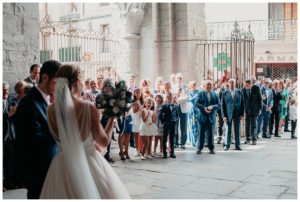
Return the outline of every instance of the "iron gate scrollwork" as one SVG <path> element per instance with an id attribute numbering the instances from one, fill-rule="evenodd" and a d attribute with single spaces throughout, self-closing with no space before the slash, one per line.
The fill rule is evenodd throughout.
<path id="1" fill-rule="evenodd" d="M 201 68 L 201 72 L 202 78 L 209 79 L 215 82 L 219 82 L 222 78 L 225 70 L 227 72 L 230 78 L 236 79 L 238 87 L 241 87 L 244 80 L 251 77 L 253 74 L 252 70 L 254 65 L 254 43 L 255 41 L 252 33 L 250 23 L 247 31 L 240 30 L 237 22 L 235 22 L 234 29 L 231 33 L 230 39 L 218 40 L 202 40 L 198 45 L 198 54 L 203 57 L 203 63 Z"/>
<path id="2" fill-rule="evenodd" d="M 112 35 L 109 31 L 108 27 L 102 26 L 102 30 L 95 30 L 92 23 L 89 23 L 87 29 L 81 29 L 74 26 L 74 22 L 69 20 L 57 23 L 50 22 L 50 18 L 47 14 L 40 23 L 40 63 L 52 59 L 58 60 L 62 63 L 77 64 L 82 70 L 84 79 L 89 78 L 95 78 L 97 73 L 109 70 L 116 73 L 115 69 L 116 67 L 116 49 L 118 41 L 112 39 Z"/>

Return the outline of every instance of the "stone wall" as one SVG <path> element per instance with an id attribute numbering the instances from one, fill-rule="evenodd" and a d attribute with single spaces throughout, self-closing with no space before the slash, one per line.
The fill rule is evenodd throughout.
<path id="1" fill-rule="evenodd" d="M 35 63 L 39 63 L 39 10 L 38 3 L 3 3 L 3 80 L 9 82 L 11 86 L 10 91 L 12 93 L 14 93 L 13 88 L 15 83 L 19 80 L 25 79 L 29 74 L 29 69 L 31 65 Z"/>

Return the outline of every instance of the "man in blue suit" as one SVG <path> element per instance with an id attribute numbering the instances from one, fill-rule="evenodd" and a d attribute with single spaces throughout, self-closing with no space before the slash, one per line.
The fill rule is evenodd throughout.
<path id="1" fill-rule="evenodd" d="M 235 88 L 236 83 L 234 79 L 230 79 L 229 82 L 229 89 L 228 89 L 223 92 L 222 101 L 222 114 L 224 122 L 225 123 L 227 123 L 228 127 L 228 131 L 225 135 L 224 148 L 225 151 L 229 149 L 231 144 L 231 133 L 232 123 L 234 123 L 235 145 L 236 150 L 242 150 L 240 146 L 240 121 L 242 118 L 244 114 L 244 102 L 243 95 L 241 90 Z"/>
<path id="2" fill-rule="evenodd" d="M 32 89 L 19 103 L 16 114 L 16 121 L 15 125 L 16 129 L 16 140 L 18 157 L 19 163 L 22 167 L 22 176 L 25 186 L 28 190 L 27 197 L 29 199 L 39 199 L 40 194 L 48 169 L 53 158 L 57 152 L 57 146 L 49 130 L 47 119 L 47 109 L 49 102 L 49 95 L 54 93 L 55 75 L 61 65 L 58 61 L 51 60 L 44 63 L 41 68 L 39 81 L 38 85 L 32 88 Z"/>
<path id="3" fill-rule="evenodd" d="M 199 138 L 200 138 L 199 143 L 197 154 L 201 154 L 201 152 L 204 146 L 205 137 L 205 133 L 207 130 L 208 134 L 208 147 L 210 151 L 210 154 L 215 154 L 214 147 L 214 131 L 216 119 L 216 113 L 219 108 L 220 108 L 220 104 L 218 96 L 215 92 L 212 91 L 212 82 L 208 80 L 206 82 L 204 91 L 199 92 L 198 96 L 195 103 L 196 107 L 198 107 L 200 112 L 200 124 L 201 126 Z"/>
<path id="4" fill-rule="evenodd" d="M 270 135 L 267 135 L 267 126 L 268 128 L 271 112 L 271 111 L 273 104 L 273 93 L 271 89 L 269 89 L 269 86 L 271 82 L 271 79 L 267 78 L 266 78 L 264 82 L 264 84 L 261 88 L 262 100 L 263 101 L 262 106 L 262 113 L 258 116 L 257 123 L 257 135 L 259 135 L 261 129 L 262 121 L 263 123 L 263 130 L 262 137 L 265 138 L 270 138 Z"/>

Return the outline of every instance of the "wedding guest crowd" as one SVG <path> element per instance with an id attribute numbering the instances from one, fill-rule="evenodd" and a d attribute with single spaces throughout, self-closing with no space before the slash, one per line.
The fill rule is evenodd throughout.
<path id="1" fill-rule="evenodd" d="M 208 148 L 210 154 L 215 154 L 215 136 L 217 145 L 223 143 L 223 149 L 226 151 L 230 149 L 233 142 L 236 150 L 242 150 L 241 138 L 244 134 L 246 138 L 244 144 L 256 145 L 261 135 L 262 138 L 281 137 L 282 132 L 291 132 L 291 139 L 296 139 L 297 109 L 297 84 L 290 79 L 276 79 L 272 81 L 270 78 L 250 78 L 241 83 L 230 77 L 229 72 L 225 71 L 218 81 L 213 81 L 212 72 L 208 72 L 206 80 L 199 83 L 195 81 L 185 81 L 182 73 L 171 74 L 167 81 L 161 77 L 157 77 L 154 83 L 148 79 L 142 79 L 138 82 L 136 76 L 132 74 L 127 80 L 127 88 L 132 94 L 133 101 L 129 113 L 115 120 L 115 134 L 119 137 L 112 140 L 117 139 L 119 147 L 119 156 L 122 161 L 130 160 L 132 155 L 143 160 L 151 159 L 155 157 L 176 158 L 176 148 L 186 149 L 186 144 L 195 147 L 195 154 L 201 154 L 204 147 Z M 16 94 L 15 98 L 9 95 L 9 84 L 3 81 L 3 126 L 4 188 L 10 189 L 22 186 L 22 182 L 18 181 L 18 177 L 16 168 L 15 139 L 14 133 L 15 127 L 14 115 L 18 108 L 18 104 L 22 99 L 41 78 L 39 78 L 40 65 L 35 64 L 30 67 L 30 75 L 22 81 L 17 82 L 14 88 Z M 103 87 L 104 75 L 99 71 L 95 78 L 89 78 L 83 81 L 80 93 L 82 99 L 87 100 L 97 105 Z M 110 153 L 111 142 L 103 153 L 108 162 L 114 163 Z M 100 116 L 101 124 L 105 127 L 108 117 Z M 130 154 L 129 146 L 135 147 L 135 154 Z M 241 133 L 241 127 L 245 127 L 245 134 Z M 48 102 L 55 102 L 55 97 Z M 245 126 L 241 123 L 245 122 Z"/>

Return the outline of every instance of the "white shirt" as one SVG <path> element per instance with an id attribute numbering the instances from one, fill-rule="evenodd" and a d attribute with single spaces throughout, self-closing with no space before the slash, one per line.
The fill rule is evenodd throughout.
<path id="1" fill-rule="evenodd" d="M 37 86 L 36 87 L 41 94 L 44 99 L 49 106 L 50 103 L 50 96 L 45 93 Z"/>
<path id="2" fill-rule="evenodd" d="M 29 75 L 29 79 L 33 82 L 31 83 L 36 83 L 36 80 L 33 80 Z"/>
<path id="3" fill-rule="evenodd" d="M 235 88 L 234 90 L 230 89 L 230 94 L 231 92 L 232 99 L 234 99 Z"/>
<path id="4" fill-rule="evenodd" d="M 266 89 L 266 96 L 268 99 L 269 95 L 269 89 Z"/>
<path id="5" fill-rule="evenodd" d="M 297 106 L 295 105 L 291 105 L 290 108 L 290 113 L 289 111 L 290 114 L 290 118 L 289 116 L 290 120 L 294 121 L 297 120 Z"/>

